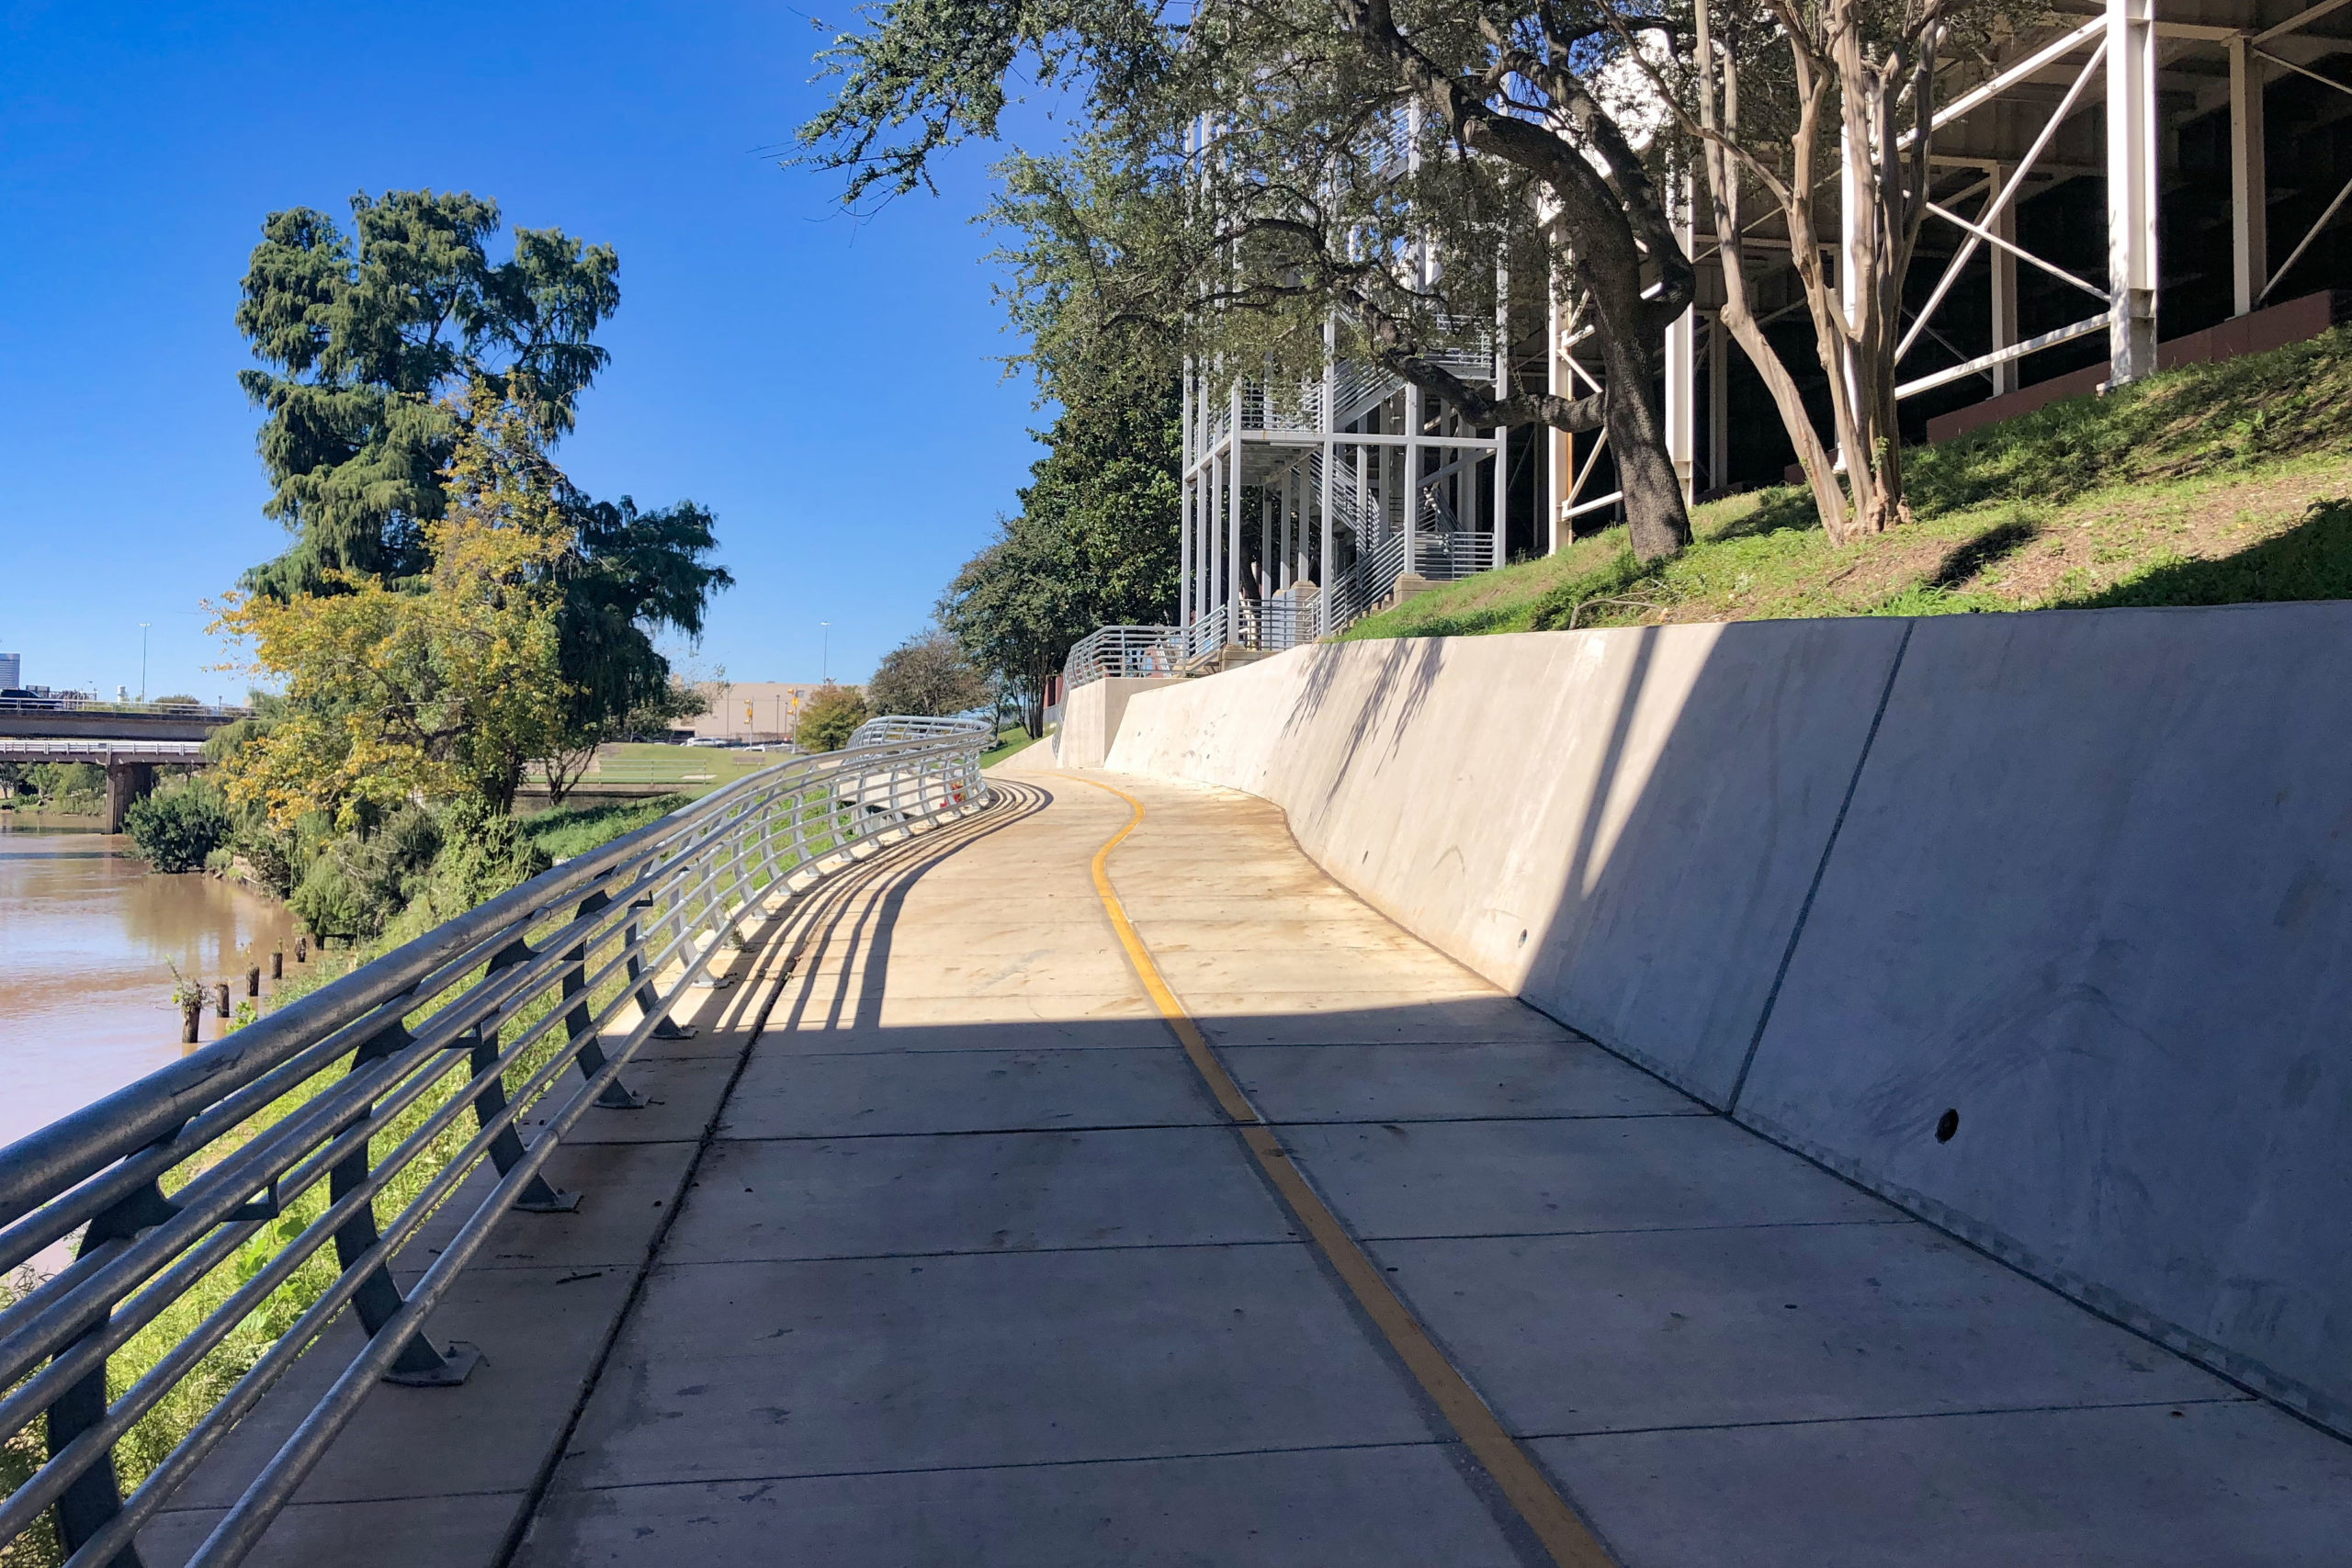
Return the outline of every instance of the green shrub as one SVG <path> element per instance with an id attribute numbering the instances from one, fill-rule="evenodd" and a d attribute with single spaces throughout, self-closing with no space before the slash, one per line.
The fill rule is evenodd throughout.
<path id="1" fill-rule="evenodd" d="M 318 936 L 355 939 L 373 938 L 421 892 L 445 839 L 441 824 L 424 807 L 412 805 L 401 807 L 370 830 L 350 833 L 333 840 L 309 865 L 288 903 L 306 930 Z"/>
<path id="2" fill-rule="evenodd" d="M 434 918 L 446 919 L 472 908 L 548 869 L 553 861 L 512 816 L 481 801 L 469 798 L 451 803 L 439 814 L 440 851 L 427 880 Z"/>
<path id="3" fill-rule="evenodd" d="M 806 751 L 820 752 L 838 750 L 846 745 L 852 733 L 871 716 L 861 688 L 828 684 L 810 699 L 799 720 L 795 739 L 797 745 Z"/>
<path id="4" fill-rule="evenodd" d="M 228 840 L 233 824 L 219 788 L 202 778 L 189 778 L 181 783 L 161 788 L 132 803 L 126 812 L 124 825 L 135 852 L 158 872 L 176 874 L 204 869 L 209 857 Z"/>

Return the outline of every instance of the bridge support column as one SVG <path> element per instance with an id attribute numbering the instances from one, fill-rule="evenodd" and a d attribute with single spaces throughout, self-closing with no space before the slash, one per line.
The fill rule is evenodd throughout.
<path id="1" fill-rule="evenodd" d="M 155 768 L 152 763 L 109 760 L 107 764 L 107 780 L 105 831 L 117 834 L 123 830 L 127 812 L 132 802 L 153 792 L 155 781 Z"/>

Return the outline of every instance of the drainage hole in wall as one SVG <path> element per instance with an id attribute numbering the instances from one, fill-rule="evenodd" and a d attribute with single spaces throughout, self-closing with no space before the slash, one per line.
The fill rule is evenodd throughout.
<path id="1" fill-rule="evenodd" d="M 1947 1109 L 1937 1121 L 1934 1136 L 1939 1143 L 1949 1143 L 1955 1134 L 1959 1124 L 1959 1114 L 1956 1109 Z"/>
<path id="2" fill-rule="evenodd" d="M 1522 930 L 1519 936 L 1519 944 L 1522 946 L 1526 943 L 1528 933 L 1527 930 Z"/>

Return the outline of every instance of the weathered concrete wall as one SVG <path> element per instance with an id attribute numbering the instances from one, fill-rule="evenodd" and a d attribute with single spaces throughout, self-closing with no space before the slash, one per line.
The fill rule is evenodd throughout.
<path id="1" fill-rule="evenodd" d="M 1054 739 L 1056 759 L 1066 766 L 1097 768 L 1103 765 L 1130 699 L 1137 694 L 1175 684 L 1173 678 L 1106 677 L 1075 688 L 1066 694 Z"/>
<path id="2" fill-rule="evenodd" d="M 2343 1430 L 2352 1430 L 2352 605 L 1733 625 L 1323 646 L 1131 701 L 1107 765 L 1239 788 L 1282 804 L 1307 852 L 1387 914 L 1526 999 L 1738 1118 Z M 1949 1142 L 1934 1135 L 1945 1110 L 1960 1114 Z"/>

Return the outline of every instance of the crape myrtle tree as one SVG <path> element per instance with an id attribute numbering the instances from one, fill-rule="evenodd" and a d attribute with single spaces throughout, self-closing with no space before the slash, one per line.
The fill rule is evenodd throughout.
<path id="1" fill-rule="evenodd" d="M 1185 321 L 1188 350 L 1214 364 L 1299 368 L 1330 351 L 1380 362 L 1481 424 L 1533 423 L 1610 434 L 1638 555 L 1661 558 L 1689 540 L 1689 523 L 1666 443 L 1657 389 L 1665 330 L 1690 303 L 1694 276 L 1668 211 L 1665 142 L 1644 138 L 1656 108 L 1628 85 L 1623 0 L 1502 5 L 1464 0 L 1205 0 L 1180 9 L 1147 0 L 928 0 L 883 6 L 830 51 L 835 100 L 800 132 L 816 163 L 846 172 L 849 201 L 922 187 L 932 157 L 968 138 L 994 136 L 1016 72 L 1081 96 L 1086 130 L 1064 158 L 1015 164 L 1013 194 L 1034 250 L 1057 270 L 1090 261 L 1105 321 Z M 1480 389 L 1447 372 L 1442 354 L 1495 321 L 1498 260 L 1527 300 L 1554 287 L 1594 322 L 1605 390 L 1566 400 L 1530 388 Z M 1323 323 L 1336 317 L 1344 339 L 1327 344 Z"/>
<path id="2" fill-rule="evenodd" d="M 1833 544 L 1906 521 L 1895 390 L 1903 333 L 1902 293 L 1930 198 L 1935 116 L 1947 67 L 1962 59 L 1989 60 L 1995 47 L 2048 14 L 2042 0 L 1691 0 L 1688 14 L 1647 34 L 1660 48 L 1635 45 L 1644 17 L 1618 18 L 1624 56 L 1695 150 L 1722 256 L 1723 321 L 1762 377 L 1796 450 L 1825 529 Z M 1751 190 L 1780 218 L 1814 331 L 1815 351 L 1828 385 L 1833 440 L 1846 457 L 1843 483 L 1806 412 L 1793 373 L 1765 334 L 1748 299 L 1746 234 L 1755 224 L 1741 197 Z M 1855 171 L 1844 186 L 1856 209 L 1840 223 L 1840 169 Z M 1824 259 L 1850 243 L 1841 272 Z"/>

